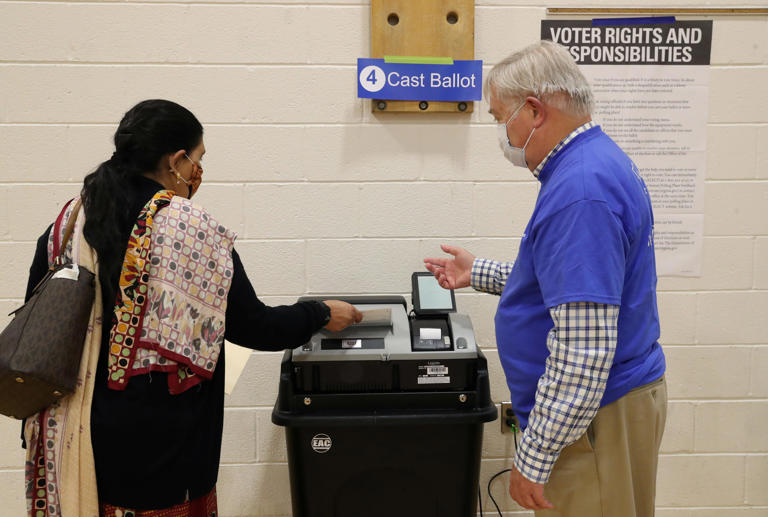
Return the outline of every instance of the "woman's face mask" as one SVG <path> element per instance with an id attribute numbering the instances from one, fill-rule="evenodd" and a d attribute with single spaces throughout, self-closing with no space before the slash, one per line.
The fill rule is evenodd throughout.
<path id="1" fill-rule="evenodd" d="M 192 160 L 185 152 L 184 156 L 193 164 L 193 171 L 191 179 L 187 180 L 175 169 L 171 168 L 171 170 L 175 175 L 177 179 L 177 184 L 183 182 L 188 188 L 188 197 L 190 200 L 199 187 L 203 170 L 201 164 Z"/>
<path id="2" fill-rule="evenodd" d="M 527 161 L 525 157 L 525 150 L 536 128 L 533 128 L 526 141 L 523 147 L 519 148 L 511 145 L 507 133 L 507 126 L 512 119 L 516 118 L 522 108 L 526 104 L 525 100 L 513 113 L 506 122 L 497 124 L 497 131 L 499 144 L 506 158 L 515 166 L 528 168 Z"/>

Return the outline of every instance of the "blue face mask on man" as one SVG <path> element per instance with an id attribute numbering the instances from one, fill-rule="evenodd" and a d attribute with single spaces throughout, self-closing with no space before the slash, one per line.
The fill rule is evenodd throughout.
<path id="1" fill-rule="evenodd" d="M 516 117 L 526 102 L 524 101 L 513 113 L 506 122 L 497 124 L 497 129 L 499 144 L 506 158 L 515 166 L 529 168 L 525 156 L 525 150 L 536 128 L 533 128 L 522 148 L 512 146 L 507 135 L 507 124 Z"/>

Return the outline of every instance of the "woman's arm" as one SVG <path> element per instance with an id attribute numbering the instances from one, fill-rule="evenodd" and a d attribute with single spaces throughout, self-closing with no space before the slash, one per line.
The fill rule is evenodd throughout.
<path id="1" fill-rule="evenodd" d="M 237 252 L 232 250 L 234 267 L 232 284 L 228 295 L 226 315 L 225 338 L 229 341 L 253 349 L 274 351 L 297 347 L 308 341 L 313 334 L 327 323 L 325 310 L 319 302 L 299 302 L 295 304 L 271 307 L 264 304 L 257 296 L 247 275 Z"/>
<path id="2" fill-rule="evenodd" d="M 50 225 L 46 230 L 39 238 L 37 242 L 35 253 L 30 269 L 25 297 L 25 304 L 31 296 L 33 290 L 46 274 L 48 270 L 48 253 L 47 249 L 49 234 L 53 225 Z"/>

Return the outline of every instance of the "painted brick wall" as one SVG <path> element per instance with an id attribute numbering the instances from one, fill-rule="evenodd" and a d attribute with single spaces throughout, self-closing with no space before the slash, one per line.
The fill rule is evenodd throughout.
<path id="1" fill-rule="evenodd" d="M 65 201 L 79 190 L 83 175 L 111 153 L 110 138 L 123 112 L 141 99 L 162 97 L 176 100 L 196 113 L 206 127 L 206 180 L 197 199 L 239 234 L 238 247 L 255 288 L 268 304 L 290 303 L 302 294 L 409 293 L 409 272 L 421 269 L 421 258 L 439 252 L 439 242 L 460 244 L 480 255 L 512 260 L 535 199 L 536 185 L 527 171 L 510 168 L 496 147 L 495 128 L 482 103 L 471 116 L 371 115 L 368 103 L 356 99 L 354 58 L 368 56 L 369 3 L 351 0 L 129 1 L 0 1 L 0 265 L 0 314 L 6 314 L 21 302 L 35 241 Z M 764 17 L 715 17 L 710 87 L 703 275 L 696 279 L 661 278 L 659 295 L 663 341 L 669 364 L 670 408 L 659 473 L 658 515 L 665 517 L 768 517 L 768 281 L 768 19 Z M 219 487 L 221 514 L 227 517 L 291 514 L 283 431 L 270 423 L 281 354 L 254 352 L 235 392 L 228 397 Z M 490 65 L 537 38 L 547 3 L 518 4 L 509 0 L 478 0 L 476 11 L 476 56 Z M 23 515 L 23 454 L 19 447 L 17 423 L 0 417 L 0 516 Z M 470 314 L 491 366 L 493 400 L 508 398 L 496 351 L 492 323 L 496 299 L 464 290 L 456 295 L 460 310 Z M 486 427 L 481 483 L 508 465 L 514 446 L 495 421 Z M 529 515 L 510 501 L 503 477 L 493 487 L 506 515 Z M 667 0 L 649 0 L 643 5 L 667 7 Z M 675 5 L 696 7 L 695 0 L 681 0 Z M 716 5 L 744 6 L 731 0 Z M 557 5 L 581 5 L 569 0 Z"/>

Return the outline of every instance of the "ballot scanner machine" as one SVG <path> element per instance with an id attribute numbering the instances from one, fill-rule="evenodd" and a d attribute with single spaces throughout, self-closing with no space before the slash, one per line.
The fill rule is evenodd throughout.
<path id="1" fill-rule="evenodd" d="M 271 417 L 274 423 L 285 427 L 294 517 L 413 516 L 467 517 L 475 514 L 482 440 L 483 423 L 496 419 L 496 406 L 491 402 L 486 360 L 476 344 L 469 316 L 456 312 L 453 292 L 441 289 L 429 273 L 413 273 L 413 310 L 410 315 L 403 296 L 332 297 L 354 304 L 364 315 L 363 321 L 340 332 L 318 331 L 304 346 L 286 352 L 282 362 L 278 398 Z"/>

